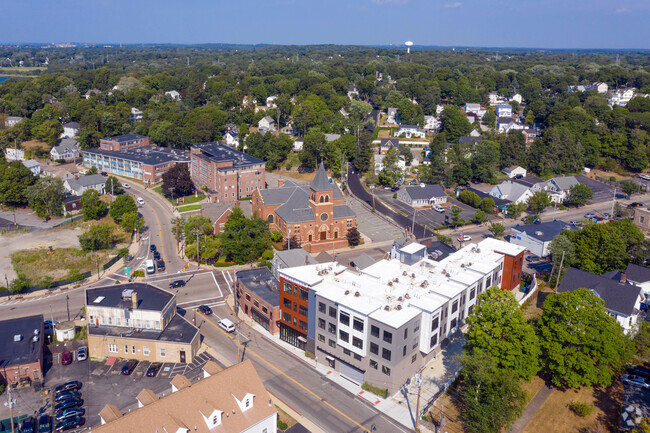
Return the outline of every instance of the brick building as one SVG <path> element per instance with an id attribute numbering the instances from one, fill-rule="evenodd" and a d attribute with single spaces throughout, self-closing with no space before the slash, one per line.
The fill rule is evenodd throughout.
<path id="1" fill-rule="evenodd" d="M 124 135 L 101 139 L 100 142 L 100 149 L 104 150 L 117 151 L 150 145 L 149 137 L 131 134 Z"/>
<path id="2" fill-rule="evenodd" d="M 271 229 L 281 232 L 285 240 L 292 238 L 307 251 L 313 253 L 335 248 L 343 248 L 348 246 L 346 235 L 349 229 L 356 226 L 356 214 L 344 201 L 343 195 L 337 185 L 329 180 L 322 162 L 314 179 L 309 187 L 302 186 L 290 181 L 281 184 L 279 188 L 254 191 L 252 199 L 253 214 L 268 221 Z"/>
<path id="3" fill-rule="evenodd" d="M 44 324 L 42 314 L 0 321 L 0 383 L 27 385 L 34 381 L 41 381 L 43 377 L 43 370 Z"/>
<path id="4" fill-rule="evenodd" d="M 219 202 L 236 201 L 240 198 L 250 196 L 255 190 L 265 189 L 265 162 L 261 160 L 218 143 L 211 142 L 192 145 L 190 152 L 190 171 L 193 181 L 199 186 L 205 186 L 212 201 Z"/>
<path id="5" fill-rule="evenodd" d="M 279 333 L 280 310 L 278 284 L 276 280 L 267 267 L 236 271 L 237 296 L 240 309 L 248 316 L 258 323 L 273 335 Z"/>

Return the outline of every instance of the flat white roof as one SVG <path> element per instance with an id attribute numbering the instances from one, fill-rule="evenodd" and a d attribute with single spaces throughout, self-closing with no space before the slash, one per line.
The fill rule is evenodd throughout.
<path id="1" fill-rule="evenodd" d="M 413 242 L 404 247 L 399 250 L 408 254 L 414 254 L 426 248 L 424 245 L 414 242 Z"/>
<path id="2" fill-rule="evenodd" d="M 496 252 L 513 256 L 516 256 L 520 254 L 525 251 L 525 248 L 519 245 L 513 244 L 508 242 L 500 241 L 496 239 L 492 238 L 487 238 L 478 244 L 478 247 L 495 252 Z"/>

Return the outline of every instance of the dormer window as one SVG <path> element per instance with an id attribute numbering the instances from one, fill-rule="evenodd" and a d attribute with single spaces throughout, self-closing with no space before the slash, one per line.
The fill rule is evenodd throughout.
<path id="1" fill-rule="evenodd" d="M 247 409 L 250 405 L 250 400 L 248 399 L 246 399 L 245 406 Z"/>
<path id="2" fill-rule="evenodd" d="M 213 425 L 217 425 L 219 422 L 219 417 L 218 415 L 214 415 L 212 419 L 212 421 Z"/>

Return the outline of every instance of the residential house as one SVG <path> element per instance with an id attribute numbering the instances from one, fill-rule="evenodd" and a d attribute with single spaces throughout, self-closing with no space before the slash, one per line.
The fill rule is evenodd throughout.
<path id="1" fill-rule="evenodd" d="M 362 270 L 376 263 L 377 261 L 364 252 L 355 258 L 350 261 L 350 267 L 358 270 Z"/>
<path id="2" fill-rule="evenodd" d="M 641 208 L 634 208 L 634 215 L 633 220 L 635 225 L 642 231 L 647 234 L 650 234 L 650 210 Z"/>
<path id="3" fill-rule="evenodd" d="M 625 107 L 628 102 L 634 97 L 635 92 L 635 88 L 625 88 L 621 89 L 616 89 L 609 97 L 608 103 L 611 107 L 616 106 Z"/>
<path id="4" fill-rule="evenodd" d="M 518 118 L 510 117 L 499 117 L 497 121 L 497 129 L 499 133 L 507 133 L 513 130 L 522 130 L 526 127 L 523 124 L 519 123 Z"/>
<path id="5" fill-rule="evenodd" d="M 523 177 L 526 176 L 527 171 L 525 168 L 518 166 L 509 166 L 502 169 L 502 172 L 506 174 L 509 178 Z"/>
<path id="6" fill-rule="evenodd" d="M 400 146 L 399 145 L 399 138 L 385 138 L 380 140 L 380 144 L 379 153 L 381 154 L 385 154 L 392 148 L 394 148 L 399 151 Z"/>
<path id="7" fill-rule="evenodd" d="M 225 144 L 231 147 L 235 147 L 239 146 L 239 137 L 237 132 L 233 131 L 227 131 L 229 132 L 225 132 L 224 136 Z"/>
<path id="8" fill-rule="evenodd" d="M 213 227 L 213 234 L 216 235 L 220 233 L 224 228 L 227 221 L 228 216 L 232 213 L 232 209 L 237 205 L 242 210 L 247 218 L 252 217 L 250 203 L 243 203 L 240 207 L 238 201 L 227 201 L 229 202 L 207 203 L 201 203 L 200 215 L 209 219 Z"/>
<path id="9" fill-rule="evenodd" d="M 72 139 L 76 138 L 79 132 L 80 128 L 80 127 L 79 123 L 75 122 L 68 122 L 63 125 L 63 132 L 60 137 L 61 138 L 67 138 Z"/>
<path id="10" fill-rule="evenodd" d="M 33 159 L 29 159 L 27 160 L 23 160 L 21 161 L 25 167 L 26 167 L 31 171 L 34 176 L 39 176 L 41 172 L 41 166 L 39 162 Z"/>
<path id="11" fill-rule="evenodd" d="M 304 140 L 301 138 L 296 138 L 296 139 L 293 144 L 293 150 L 294 152 L 298 152 L 303 149 Z"/>
<path id="12" fill-rule="evenodd" d="M 597 90 L 599 94 L 607 94 L 608 90 L 609 89 L 607 84 L 603 82 L 594 82 L 592 86 Z"/>
<path id="13" fill-rule="evenodd" d="M 495 113 L 497 117 L 508 117 L 512 116 L 512 106 L 508 104 L 498 104 L 495 109 Z"/>
<path id="14" fill-rule="evenodd" d="M 515 93 L 509 97 L 509 101 L 515 101 L 520 104 L 522 103 L 523 99 L 522 95 L 518 93 Z"/>
<path id="15" fill-rule="evenodd" d="M 386 123 L 398 124 L 398 116 L 397 118 L 398 113 L 398 109 L 394 107 L 389 107 L 387 110 L 387 118 Z"/>
<path id="16" fill-rule="evenodd" d="M 473 125 L 474 124 L 481 121 L 482 118 L 478 115 L 475 113 L 467 113 L 466 116 L 468 122 Z"/>
<path id="17" fill-rule="evenodd" d="M 330 249 L 347 247 L 348 243 L 345 236 L 352 227 L 356 227 L 356 213 L 347 205 L 339 188 L 334 182 L 330 182 L 324 167 L 322 161 L 309 187 L 299 185 L 291 181 L 279 182 L 279 188 L 254 190 L 252 200 L 253 214 L 268 221 L 271 230 L 277 230 L 281 232 L 284 240 L 293 239 L 306 250 L 312 253 Z"/>
<path id="18" fill-rule="evenodd" d="M 80 147 L 78 142 L 74 139 L 68 138 L 63 138 L 59 143 L 59 144 L 53 147 L 50 152 L 50 156 L 53 161 L 62 160 L 66 160 L 66 161 L 74 159 L 80 157 Z"/>
<path id="19" fill-rule="evenodd" d="M 572 292 L 580 288 L 586 288 L 592 290 L 598 297 L 604 301 L 605 307 L 610 315 L 614 317 L 623 328 L 626 333 L 633 334 L 635 331 L 638 323 L 641 304 L 645 299 L 639 286 L 627 282 L 624 274 L 622 279 L 614 279 L 569 267 L 566 271 L 562 280 L 558 288 L 558 293 Z"/>
<path id="20" fill-rule="evenodd" d="M 526 140 L 526 144 L 531 144 L 538 136 L 538 129 L 534 128 L 525 127 L 522 131 L 522 132 L 525 136 Z"/>
<path id="21" fill-rule="evenodd" d="M 528 198 L 534 194 L 529 187 L 513 181 L 505 181 L 500 184 L 495 186 L 489 191 L 489 195 L 500 199 L 507 200 L 514 203 L 527 203 Z"/>
<path id="22" fill-rule="evenodd" d="M 25 155 L 25 151 L 22 149 L 13 148 L 9 147 L 5 147 L 5 157 L 6 161 L 10 162 L 13 161 L 23 161 L 26 159 Z"/>
<path id="23" fill-rule="evenodd" d="M 6 120 L 5 121 L 5 127 L 7 128 L 11 128 L 22 121 L 24 117 L 16 116 L 8 116 Z"/>
<path id="24" fill-rule="evenodd" d="M 444 259 L 458 250 L 452 245 L 447 244 L 441 241 L 430 238 L 421 241 L 421 244 L 426 247 L 426 254 L 428 258 L 434 261 L 440 261 Z"/>
<path id="25" fill-rule="evenodd" d="M 140 110 L 134 107 L 132 107 L 131 110 L 131 115 L 130 119 L 132 123 L 134 123 L 142 120 L 143 118 L 143 112 Z"/>
<path id="26" fill-rule="evenodd" d="M 152 285 L 143 283 L 127 283 L 123 284 L 85 289 L 86 313 L 88 320 L 88 344 L 89 358 L 106 358 L 110 356 L 153 362 L 170 362 L 192 364 L 199 349 L 201 339 L 198 329 L 177 312 L 175 295 Z"/>
<path id="27" fill-rule="evenodd" d="M 116 406 L 108 404 L 99 412 L 101 425 L 93 427 L 93 432 L 104 433 L 160 432 L 181 433 L 276 433 L 278 420 L 276 410 L 268 393 L 250 360 L 246 360 L 221 371 L 212 361 L 205 364 L 202 378 L 191 381 L 181 374 L 175 376 L 171 381 L 171 393 L 164 392 L 160 397 L 150 390 L 145 388 L 136 396 L 137 406 L 122 414 Z"/>
<path id="28" fill-rule="evenodd" d="M 105 193 L 105 188 L 106 178 L 100 174 L 95 174 L 93 175 L 83 176 L 76 178 L 64 180 L 64 187 L 67 192 L 75 195 L 82 196 L 85 191 L 92 189 L 97 191 L 100 195 Z"/>
<path id="29" fill-rule="evenodd" d="M 166 90 L 165 95 L 170 97 L 173 101 L 180 101 L 181 97 L 180 93 L 178 91 L 172 90 L 171 91 L 167 91 Z"/>
<path id="30" fill-rule="evenodd" d="M 267 267 L 261 267 L 252 269 L 240 270 L 235 273 L 236 281 L 236 293 L 238 308 L 260 325 L 273 336 L 279 333 L 279 322 L 281 318 L 280 306 L 279 302 L 280 298 L 278 285 L 278 281 Z"/>
<path id="31" fill-rule="evenodd" d="M 400 127 L 396 133 L 395 131 L 395 135 L 399 136 L 403 136 L 406 138 L 426 138 L 426 132 L 417 125 L 400 125 Z"/>
<path id="32" fill-rule="evenodd" d="M 481 110 L 481 106 L 480 103 L 466 103 L 465 106 L 465 112 L 468 113 L 477 113 Z"/>
<path id="33" fill-rule="evenodd" d="M 294 126 L 293 122 L 289 121 L 285 126 L 280 129 L 280 132 L 287 135 L 292 136 L 296 136 L 298 135 L 298 131 Z"/>
<path id="34" fill-rule="evenodd" d="M 270 131 L 272 132 L 276 130 L 275 123 L 274 119 L 268 115 L 259 120 L 258 125 L 260 132 L 263 131 Z"/>
<path id="35" fill-rule="evenodd" d="M 254 107 L 254 113 L 259 113 L 257 112 L 263 111 L 265 112 L 269 110 L 269 107 L 265 105 L 258 105 Z"/>
<path id="36" fill-rule="evenodd" d="M 34 382 L 41 382 L 45 373 L 44 366 L 44 345 L 45 341 L 43 315 L 39 314 L 29 316 L 10 319 L 0 321 L 0 367 L 0 381 L 4 384 L 26 386 L 30 385 Z"/>
<path id="37" fill-rule="evenodd" d="M 84 93 L 83 98 L 86 99 L 90 99 L 92 96 L 100 94 L 102 92 L 98 89 L 89 89 L 88 91 Z"/>
<path id="38" fill-rule="evenodd" d="M 344 109 L 346 108 L 342 107 L 341 108 L 339 111 L 339 112 L 345 119 L 349 118 L 349 113 Z"/>
<path id="39" fill-rule="evenodd" d="M 281 251 L 277 251 L 271 261 L 271 270 L 274 277 L 278 279 L 278 274 L 279 270 L 294 267 L 318 263 L 318 261 L 302 248 L 293 248 L 293 249 Z"/>
<path id="40" fill-rule="evenodd" d="M 336 140 L 341 138 L 341 134 L 327 133 L 325 134 L 325 138 L 328 143 Z"/>
<path id="41" fill-rule="evenodd" d="M 504 102 L 506 100 L 495 91 L 491 91 L 488 96 L 489 98 L 489 102 L 491 106 L 495 106 Z"/>
<path id="42" fill-rule="evenodd" d="M 64 211 L 64 213 L 74 213 L 82 210 L 81 197 L 76 195 L 69 195 L 63 199 L 62 203 Z"/>
<path id="43" fill-rule="evenodd" d="M 374 154 L 374 171 L 377 176 L 385 167 L 384 161 L 386 154 Z M 404 174 L 406 170 L 406 162 L 405 158 L 401 155 L 399 155 L 397 161 L 397 166 Z"/>
<path id="44" fill-rule="evenodd" d="M 397 192 L 397 199 L 411 206 L 416 207 L 438 205 L 447 202 L 447 196 L 443 188 L 437 184 L 426 184 L 422 183 L 420 186 L 404 187 Z"/>
<path id="45" fill-rule="evenodd" d="M 274 95 L 275 96 L 271 96 L 267 97 L 266 101 L 266 105 L 269 109 L 276 108 L 277 108 L 277 104 L 276 102 L 278 97 Z"/>
<path id="46" fill-rule="evenodd" d="M 347 95 L 350 100 L 351 98 L 351 100 L 359 97 L 359 93 L 357 88 L 356 85 L 352 84 L 352 85 L 348 87 Z"/>
<path id="47" fill-rule="evenodd" d="M 425 115 L 424 118 L 425 124 L 424 122 L 424 127 L 423 129 L 427 132 L 434 132 L 439 130 L 441 126 L 441 122 L 440 119 L 435 116 L 429 115 Z"/>
<path id="48" fill-rule="evenodd" d="M 624 277 L 626 278 L 629 283 L 634 284 L 641 287 L 644 298 L 647 299 L 650 297 L 650 268 L 630 263 L 627 266 Z"/>
<path id="49" fill-rule="evenodd" d="M 560 233 L 564 230 L 571 230 L 576 228 L 564 222 L 557 219 L 552 221 L 525 225 L 517 225 L 511 228 L 509 242 L 524 247 L 533 254 L 542 257 L 547 257 L 550 253 L 548 248 L 552 240 Z"/>
<path id="50" fill-rule="evenodd" d="M 544 185 L 539 187 L 548 193 L 552 202 L 561 203 L 565 201 L 569 196 L 570 188 L 581 183 L 573 176 L 562 176 L 553 178 L 546 181 Z"/>

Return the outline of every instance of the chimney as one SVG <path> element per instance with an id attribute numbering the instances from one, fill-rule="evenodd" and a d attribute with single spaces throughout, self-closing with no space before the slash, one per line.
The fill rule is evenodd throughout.
<path id="1" fill-rule="evenodd" d="M 137 293 L 135 290 L 132 294 L 131 298 L 132 302 L 132 307 L 134 310 L 137 309 L 138 304 L 138 300 Z"/>
<path id="2" fill-rule="evenodd" d="M 282 187 L 284 183 L 284 179 L 278 179 L 278 187 Z"/>
<path id="3" fill-rule="evenodd" d="M 620 277 L 620 283 L 626 283 L 626 274 L 625 272 L 621 272 Z"/>

